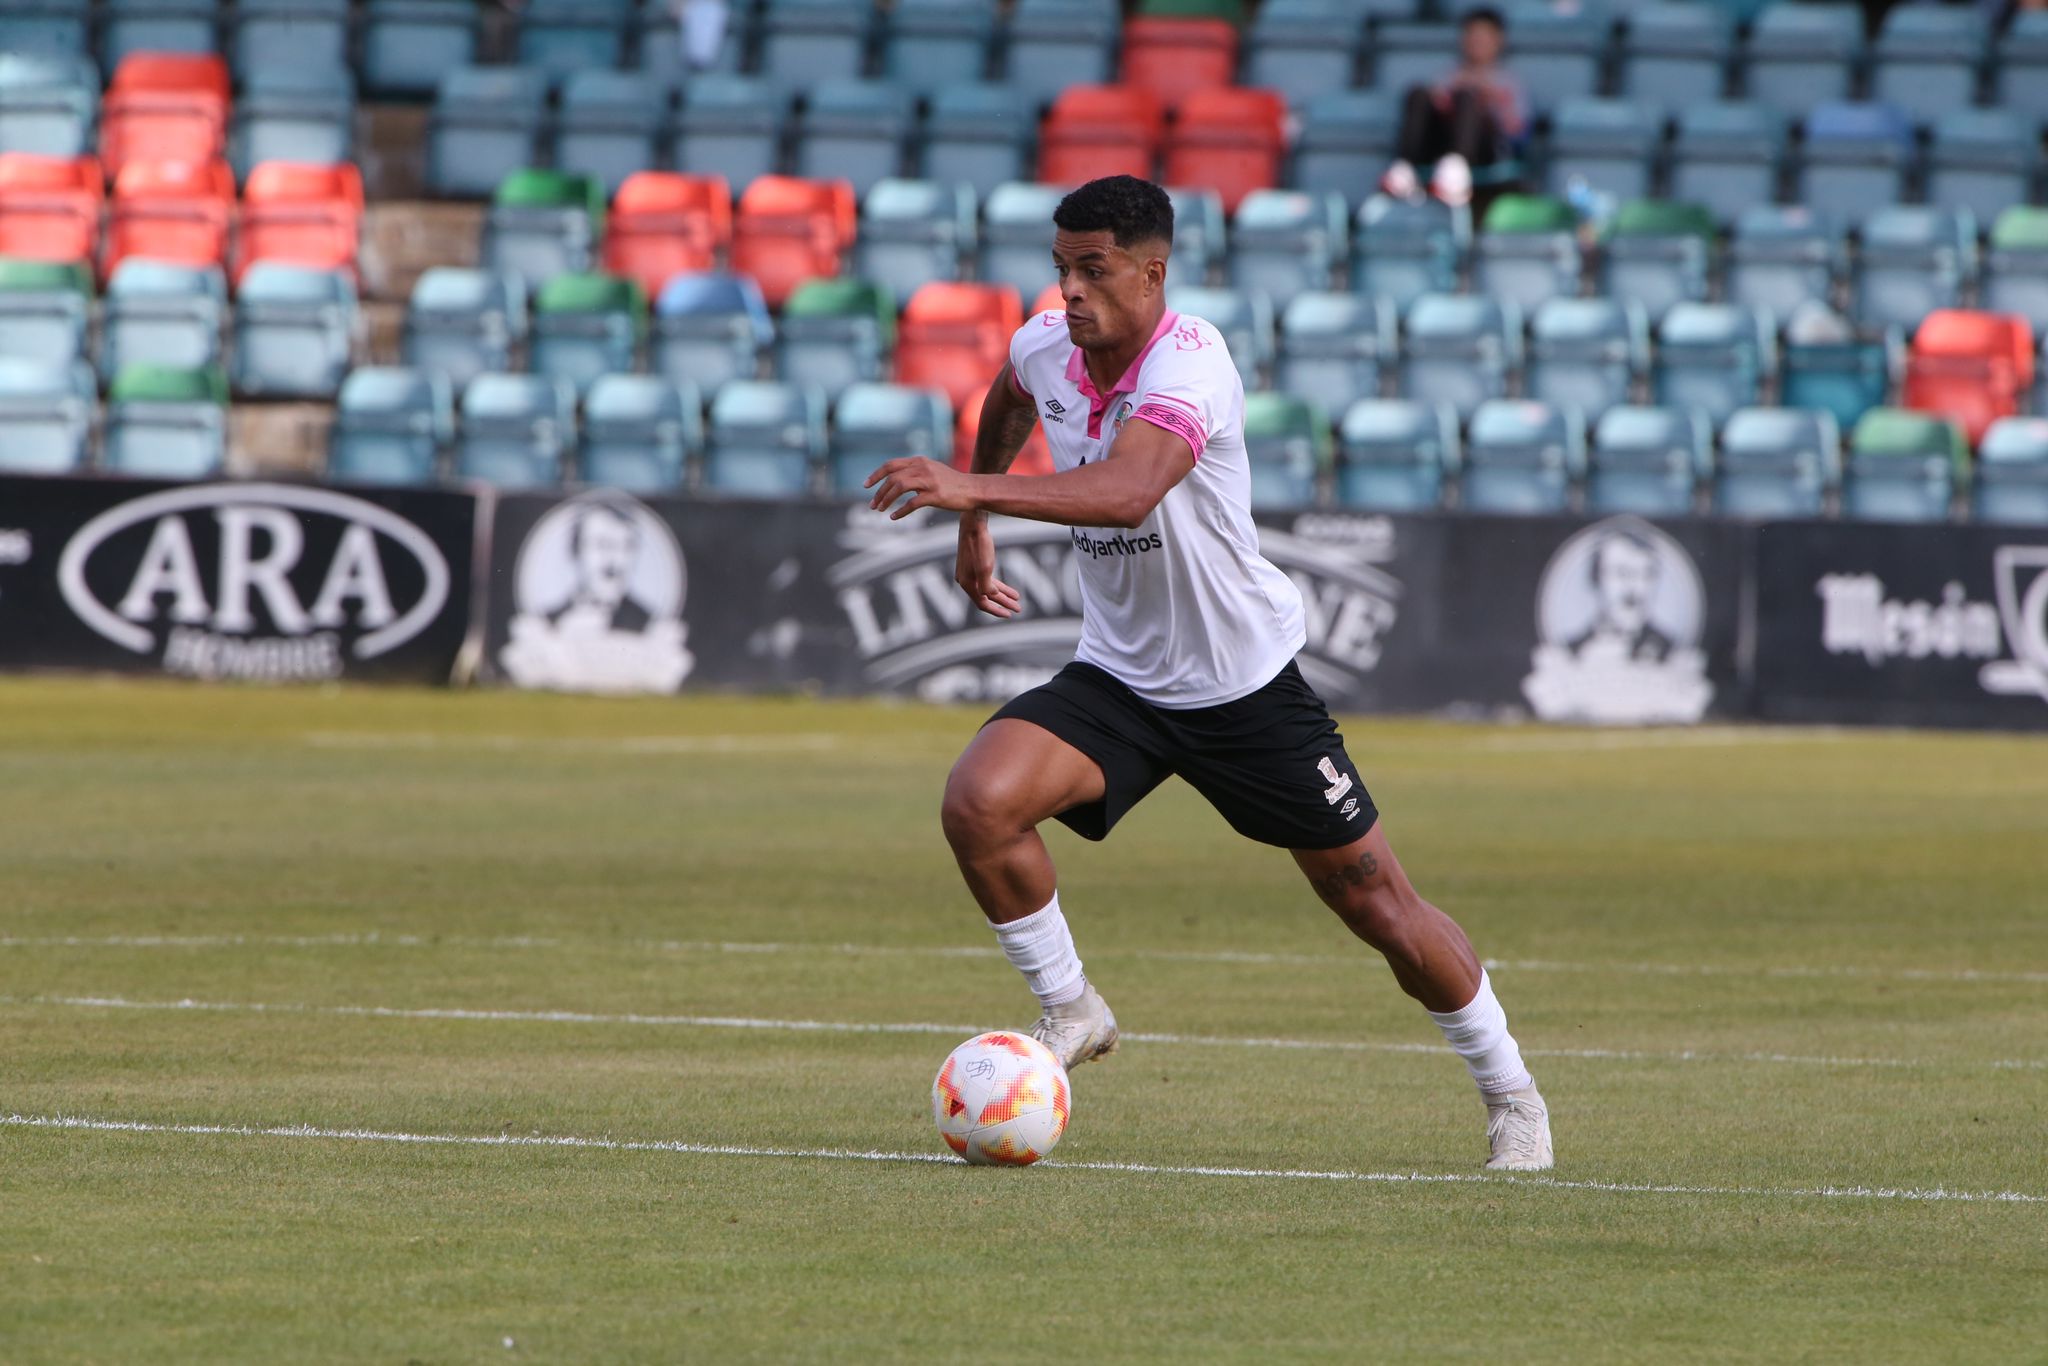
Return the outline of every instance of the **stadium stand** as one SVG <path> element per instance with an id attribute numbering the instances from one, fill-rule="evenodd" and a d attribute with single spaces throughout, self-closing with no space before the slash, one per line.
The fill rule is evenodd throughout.
<path id="1" fill-rule="evenodd" d="M 1410 306 L 1404 318 L 1399 387 L 1410 397 L 1428 403 L 1447 403 L 1462 416 L 1469 416 L 1481 403 L 1506 396 L 1512 375 L 1519 370 L 1522 346 L 1521 312 L 1511 300 L 1495 297 L 1424 294 Z"/>
<path id="2" fill-rule="evenodd" d="M 1585 490 L 1586 511 L 1603 514 L 1632 513 L 1643 516 L 1685 516 L 1694 513 L 1703 480 L 1713 471 L 1712 432 L 1703 414 L 1693 410 L 1622 405 L 1607 408 L 1596 421 L 1588 450 Z"/>
<path id="3" fill-rule="evenodd" d="M 1562 513 L 1570 508 L 1575 486 L 1585 471 L 1584 423 L 1578 411 L 1531 400 L 1495 400 L 1480 403 L 1470 417 L 1461 490 L 1462 506 L 1471 511 L 1503 513 Z"/>
<path id="4" fill-rule="evenodd" d="M 689 463 L 701 457 L 704 439 L 701 396 L 695 387 L 651 375 L 604 374 L 593 382 L 585 398 L 582 438 L 577 454 L 577 473 L 584 483 L 619 488 L 645 495 L 673 492 L 683 487 Z"/>
<path id="5" fill-rule="evenodd" d="M 201 478 L 220 471 L 226 456 L 226 380 L 216 368 L 196 369 L 134 364 L 116 374 L 109 391 L 103 460 L 107 470 L 151 478 Z"/>
<path id="6" fill-rule="evenodd" d="M 720 254 L 729 248 L 732 234 L 731 192 L 722 177 L 642 170 L 630 175 L 617 189 L 607 221 L 603 252 L 606 270 L 635 279 L 649 296 L 658 298 L 665 285 L 677 275 L 703 273 L 713 268 Z"/>
<path id="7" fill-rule="evenodd" d="M 1347 247 L 1348 211 L 1342 199 L 1335 195 L 1315 195 L 1297 191 L 1255 190 L 1241 202 L 1231 223 L 1227 278 L 1234 289 L 1263 293 L 1274 310 L 1283 312 L 1297 295 L 1307 292 L 1332 289 Z M 1192 278 L 1200 278 L 1200 271 L 1190 271 Z"/>
<path id="8" fill-rule="evenodd" d="M 952 408 L 943 394 L 934 390 L 867 381 L 847 387 L 835 403 L 828 458 L 831 486 L 846 497 L 859 494 L 869 473 L 883 461 L 902 456 L 918 456 L 945 461 L 950 459 L 955 425 Z"/>
<path id="9" fill-rule="evenodd" d="M 1992 423 L 1979 440 L 1971 500 L 1973 518 L 1990 523 L 2048 524 L 2048 419 L 2033 417 L 2004 417 Z"/>
<path id="10" fill-rule="evenodd" d="M 1714 509 L 1725 515 L 1753 519 L 1777 517 L 1818 517 L 1825 512 L 1841 481 L 1841 461 L 1838 428 L 1831 413 L 1793 409 L 1743 408 L 1730 415 L 1721 432 L 1719 461 L 1713 489 Z"/>
<path id="11" fill-rule="evenodd" d="M 711 400 L 705 471 L 706 486 L 719 492 L 765 496 L 794 496 L 810 492 L 824 454 L 827 406 L 822 390 L 770 381 L 737 380 L 721 386 Z"/>
<path id="12" fill-rule="evenodd" d="M 1340 457 L 1336 474 L 1338 502 L 1344 507 L 1392 511 L 1428 510 L 1441 505 L 1461 466 L 1458 416 L 1450 405 L 1403 400 L 1360 399 L 1347 409 L 1340 423 Z"/>
<path id="13" fill-rule="evenodd" d="M 1968 448 L 1962 427 L 1940 417 L 1881 407 L 1865 414 L 1852 432 L 1844 471 L 1842 495 L 1844 513 L 1861 519 L 1895 521 L 1946 521 L 1957 491 L 1968 483 Z"/>
<path id="14" fill-rule="evenodd" d="M 576 438 L 576 398 L 573 386 L 565 379 L 539 374 L 490 374 L 479 375 L 463 389 L 460 406 L 460 428 L 456 449 L 456 473 L 462 477 L 508 487 L 532 487 L 559 483 Z"/>
<path id="15" fill-rule="evenodd" d="M 0 469 L 11 473 L 62 474 L 81 469 L 88 461 L 95 406 L 94 386 L 80 365 L 0 355 Z"/>
<path id="16" fill-rule="evenodd" d="M 92 308 L 93 282 L 90 272 L 82 264 L 0 258 L 0 355 L 38 361 L 66 363 L 84 356 Z"/>
<path id="17" fill-rule="evenodd" d="M 934 282 L 921 286 L 904 308 L 897 347 L 896 374 L 899 383 L 939 390 L 959 409 L 988 384 L 991 378 L 1007 361 L 1010 338 L 1023 321 L 1020 300 L 1015 290 L 1000 284 Z"/>
<path id="18" fill-rule="evenodd" d="M 222 362 L 222 339 L 227 308 L 227 281 L 218 266 L 195 267 L 131 258 L 112 274 L 103 305 L 98 369 L 107 382 L 127 367 L 139 364 L 193 370 L 213 368 Z"/>
<path id="19" fill-rule="evenodd" d="M 1397 318 L 1389 300 L 1342 293 L 1305 292 L 1296 294 L 1280 316 L 1273 386 L 1282 392 L 1313 404 L 1326 413 L 1345 413 L 1355 401 L 1378 396 L 1384 368 L 1392 364 L 1397 352 Z"/>
<path id="20" fill-rule="evenodd" d="M 363 367 L 350 372 L 338 396 L 336 421 L 330 433 L 329 474 L 338 479 L 373 483 L 424 484 L 437 478 L 443 450 L 452 445 L 455 431 L 453 387 L 446 375 L 386 367 Z"/>
<path id="21" fill-rule="evenodd" d="M 527 333 L 527 296 L 517 277 L 486 271 L 454 267 L 433 267 L 424 272 L 414 286 L 403 323 L 402 352 L 405 365 L 439 376 L 458 389 L 481 373 L 511 371 Z"/>
<path id="22" fill-rule="evenodd" d="M 104 190 L 99 164 L 91 158 L 55 157 L 26 152 L 0 153 L 0 255 L 61 262 L 92 259 L 97 253 Z"/>
<path id="23" fill-rule="evenodd" d="M 1266 392 L 1246 395 L 1244 429 L 1251 476 L 1250 495 L 1253 507 L 1301 507 L 1319 501 L 1319 488 L 1333 464 L 1334 441 L 1328 420 L 1318 405 L 1292 395 Z"/>

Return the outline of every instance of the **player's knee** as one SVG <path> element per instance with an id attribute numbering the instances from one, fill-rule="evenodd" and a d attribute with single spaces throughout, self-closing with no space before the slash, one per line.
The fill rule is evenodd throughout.
<path id="1" fill-rule="evenodd" d="M 1384 953 L 1398 957 L 1416 938 L 1425 904 L 1412 894 L 1404 895 L 1392 888 L 1380 886 L 1350 889 L 1333 907 L 1341 919 L 1363 941 Z"/>
<path id="2" fill-rule="evenodd" d="M 943 833 L 956 853 L 966 855 L 998 845 L 1016 833 L 1017 824 L 1006 783 L 957 766 L 947 782 L 940 813 Z"/>

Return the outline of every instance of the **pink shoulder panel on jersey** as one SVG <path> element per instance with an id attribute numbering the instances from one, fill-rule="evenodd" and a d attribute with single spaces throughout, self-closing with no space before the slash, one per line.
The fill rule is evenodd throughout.
<path id="1" fill-rule="evenodd" d="M 1199 461 L 1206 445 L 1206 432 L 1197 417 L 1184 406 L 1175 401 L 1169 402 L 1165 396 L 1153 396 L 1135 410 L 1132 416 L 1168 431 L 1181 438 L 1188 445 L 1195 460 Z"/>

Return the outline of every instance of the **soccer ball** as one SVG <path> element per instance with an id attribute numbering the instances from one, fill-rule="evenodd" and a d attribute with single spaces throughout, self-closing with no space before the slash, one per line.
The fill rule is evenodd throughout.
<path id="1" fill-rule="evenodd" d="M 954 1152 L 976 1165 L 1029 1165 L 1047 1154 L 1059 1141 L 1069 1118 L 1070 1084 L 1064 1065 L 1044 1044 L 1024 1034 L 1000 1031 L 980 1034 L 955 1048 L 937 1073 L 932 1092 L 934 1117 L 941 1137 Z"/>

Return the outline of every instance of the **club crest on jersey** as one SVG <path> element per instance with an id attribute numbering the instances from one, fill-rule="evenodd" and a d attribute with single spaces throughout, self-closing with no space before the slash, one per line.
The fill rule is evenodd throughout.
<path id="1" fill-rule="evenodd" d="M 1133 404 L 1129 401 L 1125 401 L 1119 407 L 1113 422 L 1113 432 L 1120 433 L 1133 410 Z"/>

